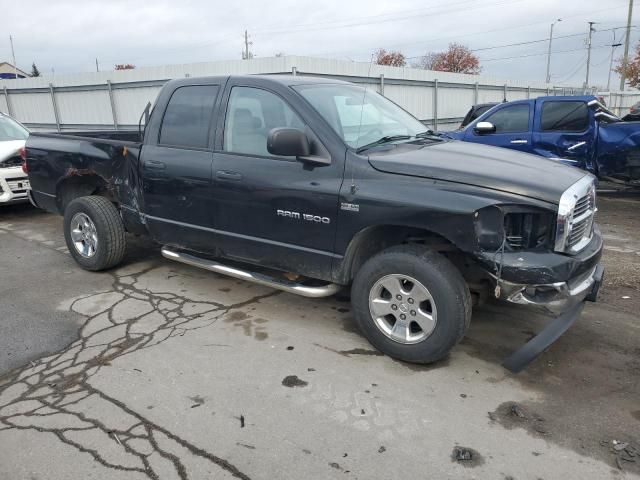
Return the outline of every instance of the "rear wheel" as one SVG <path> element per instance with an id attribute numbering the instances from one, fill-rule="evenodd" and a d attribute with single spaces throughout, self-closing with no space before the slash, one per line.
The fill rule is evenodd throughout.
<path id="1" fill-rule="evenodd" d="M 65 208 L 64 221 L 65 240 L 70 253 L 78 264 L 85 269 L 95 271 L 108 269 L 120 263 L 124 255 L 126 247 L 126 240 L 124 227 L 121 218 L 117 209 L 107 198 L 98 196 L 88 196 L 75 199 Z"/>
<path id="2" fill-rule="evenodd" d="M 368 260 L 358 272 L 352 286 L 352 302 L 356 322 L 363 333 L 374 346 L 384 353 L 401 360 L 416 363 L 430 363 L 442 359 L 463 337 L 471 319 L 471 298 L 465 282 L 458 270 L 443 256 L 417 245 L 403 245 L 389 248 Z"/>

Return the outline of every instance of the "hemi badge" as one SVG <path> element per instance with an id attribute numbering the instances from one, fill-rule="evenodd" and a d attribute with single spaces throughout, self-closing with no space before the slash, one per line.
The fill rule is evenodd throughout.
<path id="1" fill-rule="evenodd" d="M 342 202 L 341 205 L 341 210 L 357 212 L 359 212 L 359 204 L 346 203 Z"/>

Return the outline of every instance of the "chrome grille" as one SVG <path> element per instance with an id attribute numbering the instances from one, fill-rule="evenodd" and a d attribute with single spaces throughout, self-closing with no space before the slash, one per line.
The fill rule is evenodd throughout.
<path id="1" fill-rule="evenodd" d="M 592 203 L 592 199 L 590 195 L 587 195 L 578 200 L 574 209 L 574 213 L 573 215 L 574 219 L 582 215 L 593 206 Z"/>
<path id="2" fill-rule="evenodd" d="M 590 242 L 593 231 L 594 217 L 596 210 L 596 200 L 594 179 L 590 176 L 585 176 L 565 191 L 560 200 L 556 230 L 556 239 L 555 250 L 561 252 L 576 253 L 583 249 Z"/>
<path id="3" fill-rule="evenodd" d="M 571 249 L 575 248 L 579 243 L 585 239 L 590 239 L 591 235 L 591 231 L 593 223 L 592 219 L 595 212 L 595 198 L 589 194 L 579 199 L 575 206 L 571 222 L 571 227 L 567 242 L 567 246 Z"/>

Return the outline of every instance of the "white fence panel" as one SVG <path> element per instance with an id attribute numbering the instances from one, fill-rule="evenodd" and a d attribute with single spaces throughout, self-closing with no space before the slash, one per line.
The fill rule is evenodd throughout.
<path id="1" fill-rule="evenodd" d="M 506 97 L 507 101 L 521 100 L 527 98 L 527 93 L 526 89 L 518 89 L 516 90 L 507 88 Z M 503 94 L 504 96 L 504 91 Z"/>
<path id="2" fill-rule="evenodd" d="M 6 97 L 0 92 L 0 112 L 7 114 L 9 113 L 9 109 L 6 101 Z"/>
<path id="3" fill-rule="evenodd" d="M 147 87 L 129 88 L 125 89 L 121 88 L 113 88 L 114 101 L 119 125 L 132 126 L 137 126 L 140 117 L 147 103 L 151 101 L 152 105 L 161 87 Z"/>
<path id="4" fill-rule="evenodd" d="M 61 124 L 76 124 L 93 125 L 91 124 L 113 125 L 113 120 L 108 91 L 106 90 L 82 91 L 65 91 L 55 91 L 56 100 Z"/>
<path id="5" fill-rule="evenodd" d="M 478 103 L 482 103 L 501 102 L 504 100 L 504 91 L 501 89 L 488 89 L 480 88 L 478 95 Z"/>
<path id="6" fill-rule="evenodd" d="M 55 116 L 50 91 L 39 93 L 22 93 L 10 94 L 9 98 L 12 114 L 20 121 L 27 124 L 31 123 L 36 124 L 51 124 L 55 126 Z"/>
<path id="7" fill-rule="evenodd" d="M 531 82 L 424 70 L 405 67 L 391 67 L 340 60 L 289 56 L 283 57 L 159 66 L 122 71 L 89 72 L 51 77 L 43 77 L 14 80 L 0 80 L 0 111 L 12 114 L 32 128 L 55 130 L 59 124 L 61 129 L 78 128 L 111 128 L 114 124 L 114 109 L 118 128 L 135 129 L 141 113 L 147 103 L 154 101 L 161 87 L 168 79 L 212 75 L 269 74 L 298 74 L 350 81 L 382 93 L 422 120 L 433 125 L 437 117 L 437 128 L 446 130 L 455 127 L 473 104 L 532 98 L 544 95 L 583 94 L 582 88 L 569 85 L 548 85 L 539 81 Z M 632 104 L 640 100 L 640 92 L 607 92 L 603 94 L 608 105 L 619 115 L 624 115 Z M 57 120 L 50 92 L 50 83 L 54 86 Z M 437 102 L 433 99 L 437 81 Z M 111 98 L 107 87 L 111 81 Z M 8 95 L 8 104 L 4 94 L 5 88 Z"/>
<path id="8" fill-rule="evenodd" d="M 385 83 L 384 90 L 384 95 L 391 100 L 401 106 L 420 119 L 429 119 L 433 117 L 433 88 L 429 87 L 421 86 L 391 85 Z"/>
<path id="9" fill-rule="evenodd" d="M 439 86 L 438 91 L 438 117 L 439 121 L 449 118 L 461 119 L 466 113 L 470 107 L 470 106 L 474 104 L 475 90 L 467 88 L 459 88 L 443 87 Z"/>

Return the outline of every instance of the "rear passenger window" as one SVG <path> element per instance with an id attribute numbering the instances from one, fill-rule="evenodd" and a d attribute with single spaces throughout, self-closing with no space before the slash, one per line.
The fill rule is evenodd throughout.
<path id="1" fill-rule="evenodd" d="M 160 132 L 159 143 L 163 145 L 176 146 L 191 148 L 207 148 L 214 103 L 218 92 L 219 86 L 185 86 L 175 90 L 170 99 L 165 112 Z"/>
<path id="2" fill-rule="evenodd" d="M 249 87 L 234 87 L 231 91 L 226 116 L 223 149 L 228 152 L 241 153 L 258 156 L 272 156 L 267 149 L 267 139 L 270 129 L 281 127 L 304 128 L 304 124 L 295 112 L 278 96 L 265 90 Z"/>
<path id="3" fill-rule="evenodd" d="M 542 105 L 541 124 L 542 131 L 569 131 L 580 132 L 586 130 L 589 124 L 589 116 L 587 102 L 579 101 L 547 101 Z"/>
<path id="4" fill-rule="evenodd" d="M 496 133 L 508 133 L 525 132 L 529 131 L 529 106 L 526 104 L 520 104 L 501 108 L 489 116 L 484 120 L 492 123 L 496 129 Z"/>

